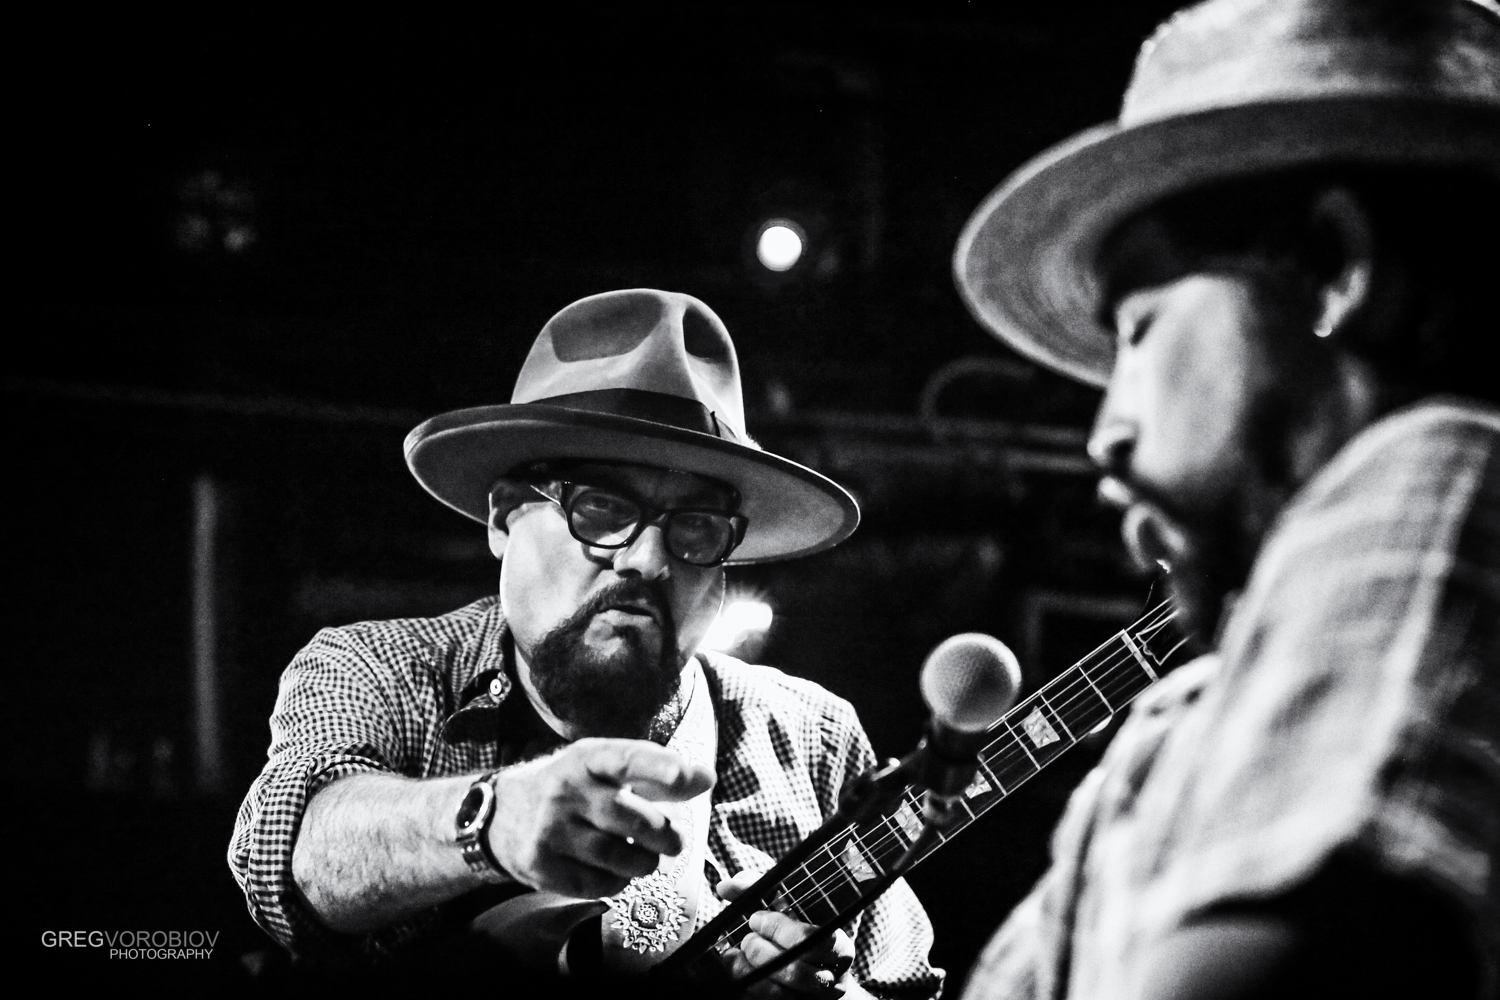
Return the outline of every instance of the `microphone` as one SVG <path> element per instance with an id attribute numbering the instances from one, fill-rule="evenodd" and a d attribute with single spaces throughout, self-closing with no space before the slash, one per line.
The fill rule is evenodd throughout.
<path id="1" fill-rule="evenodd" d="M 925 810 L 929 822 L 944 825 L 952 806 L 974 777 L 978 764 L 978 751 L 985 745 L 988 730 L 1012 706 L 1021 685 L 1021 669 L 1012 651 L 998 639 L 981 633 L 964 633 L 946 639 L 928 655 L 921 672 L 920 689 L 931 715 L 918 752 L 917 782 L 929 790 Z"/>

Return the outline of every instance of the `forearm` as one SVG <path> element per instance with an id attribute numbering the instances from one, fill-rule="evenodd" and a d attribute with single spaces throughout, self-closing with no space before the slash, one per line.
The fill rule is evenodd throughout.
<path id="1" fill-rule="evenodd" d="M 324 924 L 341 933 L 362 933 L 390 924 L 483 885 L 483 878 L 469 870 L 454 842 L 453 816 L 474 776 L 419 780 L 384 774 L 357 774 L 338 780 L 318 792 L 308 804 L 292 852 L 292 875 L 303 898 Z"/>

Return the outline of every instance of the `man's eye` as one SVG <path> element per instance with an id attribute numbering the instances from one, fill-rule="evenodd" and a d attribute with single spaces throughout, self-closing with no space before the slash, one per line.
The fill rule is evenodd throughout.
<path id="1" fill-rule="evenodd" d="M 586 517 L 607 520 L 632 520 L 638 512 L 633 504 L 625 498 L 599 491 L 589 491 L 579 495 L 574 506 L 576 512 Z"/>
<path id="2" fill-rule="evenodd" d="M 700 536 L 705 535 L 717 534 L 721 529 L 722 519 L 704 513 L 694 512 L 682 512 L 675 515 L 675 526 L 678 531 Z"/>

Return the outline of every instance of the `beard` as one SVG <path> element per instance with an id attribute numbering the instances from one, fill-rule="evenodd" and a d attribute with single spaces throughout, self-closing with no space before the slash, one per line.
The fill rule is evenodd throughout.
<path id="1" fill-rule="evenodd" d="M 1271 387 L 1252 398 L 1240 436 L 1238 452 L 1213 478 L 1224 485 L 1210 494 L 1185 498 L 1132 478 L 1126 469 L 1114 473 L 1138 499 L 1122 523 L 1122 534 L 1136 561 L 1145 568 L 1157 562 L 1167 568 L 1166 583 L 1178 611 L 1177 625 L 1201 652 L 1215 647 L 1231 598 L 1245 586 L 1268 530 L 1296 487 L 1286 459 L 1288 441 L 1295 432 L 1301 408 L 1280 389 Z"/>
<path id="2" fill-rule="evenodd" d="M 1220 622 L 1227 596 L 1242 585 L 1247 572 L 1243 560 L 1231 556 L 1237 547 L 1232 542 L 1232 532 L 1224 530 L 1232 521 L 1212 517 L 1191 519 L 1169 501 L 1156 496 L 1146 487 L 1131 481 L 1130 488 L 1137 498 L 1127 511 L 1120 531 L 1137 566 L 1144 570 L 1159 566 L 1166 571 L 1166 585 L 1177 611 L 1176 625 L 1200 652 L 1210 648 Z"/>
<path id="3" fill-rule="evenodd" d="M 643 739 L 651 732 L 651 724 L 677 694 L 683 662 L 677 648 L 677 634 L 666 595 L 659 584 L 628 578 L 601 591 L 539 640 L 529 659 L 531 682 L 546 705 L 559 718 L 587 736 Z M 597 614 L 622 602 L 648 602 L 657 612 L 660 636 L 654 651 L 642 628 L 628 627 L 616 630 L 620 642 L 611 653 L 602 652 L 590 645 L 586 636 Z"/>

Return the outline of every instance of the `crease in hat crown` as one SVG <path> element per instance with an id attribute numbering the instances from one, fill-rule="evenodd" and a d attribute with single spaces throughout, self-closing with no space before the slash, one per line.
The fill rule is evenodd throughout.
<path id="1" fill-rule="evenodd" d="M 1117 120 L 1084 131 L 1027 161 L 982 201 L 964 228 L 954 253 L 954 277 L 961 297 L 980 325 L 1023 355 L 1067 376 L 1102 388 L 1113 363 L 1112 337 L 1098 323 L 1100 291 L 1093 263 L 1109 232 L 1135 212 L 1177 192 L 1238 176 L 1329 162 L 1468 165 L 1486 169 L 1500 179 L 1500 9 L 1494 0 L 1208 0 L 1173 14 L 1141 47 Z"/>
<path id="2" fill-rule="evenodd" d="M 710 425 L 732 439 L 754 446 L 746 433 L 737 354 L 724 323 L 703 302 L 689 295 L 644 288 L 591 295 L 562 309 L 544 325 L 519 373 L 511 402 L 578 406 L 585 401 L 581 393 L 615 392 L 644 393 L 673 397 L 701 405 L 712 417 Z"/>

